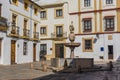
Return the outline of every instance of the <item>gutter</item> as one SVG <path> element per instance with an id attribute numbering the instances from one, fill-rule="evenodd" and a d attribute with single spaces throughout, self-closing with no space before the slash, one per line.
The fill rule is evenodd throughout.
<path id="1" fill-rule="evenodd" d="M 33 1 L 31 0 L 29 0 L 29 1 L 42 9 L 45 9 Z"/>

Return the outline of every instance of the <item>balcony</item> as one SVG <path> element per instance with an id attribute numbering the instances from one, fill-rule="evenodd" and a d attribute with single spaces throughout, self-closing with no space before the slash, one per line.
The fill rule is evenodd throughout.
<path id="1" fill-rule="evenodd" d="M 23 29 L 23 37 L 21 38 L 29 39 L 30 35 L 30 30 L 26 29 Z"/>
<path id="2" fill-rule="evenodd" d="M 57 34 L 54 32 L 55 33 L 51 33 L 51 38 L 54 39 L 66 39 L 67 37 L 67 32 L 62 32 L 64 33 Z"/>
<path id="3" fill-rule="evenodd" d="M 7 30 L 7 19 L 6 19 L 2 17 L 0 17 L 0 31 L 2 31 L 6 32 Z"/>
<path id="4" fill-rule="evenodd" d="M 19 37 L 19 27 L 16 26 L 12 26 L 10 29 L 10 36 L 15 37 Z"/>
<path id="5" fill-rule="evenodd" d="M 33 32 L 33 40 L 38 41 L 39 39 L 39 32 Z"/>

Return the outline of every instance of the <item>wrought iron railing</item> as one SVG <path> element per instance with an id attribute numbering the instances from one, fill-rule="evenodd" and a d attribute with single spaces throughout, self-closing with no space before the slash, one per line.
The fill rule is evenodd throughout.
<path id="1" fill-rule="evenodd" d="M 52 33 L 51 34 L 51 38 L 66 38 L 67 36 L 67 32 L 65 32 L 58 34 L 54 32 Z"/>
<path id="2" fill-rule="evenodd" d="M 11 34 L 19 35 L 19 27 L 15 26 L 12 26 L 11 29 Z"/>
<path id="3" fill-rule="evenodd" d="M 26 29 L 23 29 L 23 36 L 28 37 L 30 37 L 30 30 Z"/>
<path id="4" fill-rule="evenodd" d="M 39 32 L 33 32 L 34 38 L 39 39 Z"/>
<path id="5" fill-rule="evenodd" d="M 7 31 L 7 19 L 6 19 L 2 17 L 0 17 L 0 31 Z"/>

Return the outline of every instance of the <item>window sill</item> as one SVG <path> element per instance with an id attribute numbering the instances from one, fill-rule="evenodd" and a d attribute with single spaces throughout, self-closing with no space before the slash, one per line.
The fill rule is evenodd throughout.
<path id="1" fill-rule="evenodd" d="M 41 18 L 41 20 L 47 20 L 47 18 Z"/>
<path id="2" fill-rule="evenodd" d="M 89 32 L 89 33 L 93 31 L 91 30 L 85 30 L 83 31 L 84 33 Z"/>
<path id="3" fill-rule="evenodd" d="M 18 6 L 18 3 L 12 3 L 13 5 Z"/>
<path id="4" fill-rule="evenodd" d="M 84 52 L 93 52 L 93 50 L 91 49 L 87 50 L 82 51 Z"/>
<path id="5" fill-rule="evenodd" d="M 65 18 L 62 16 L 58 16 L 60 17 L 55 16 L 55 19 Z"/>
<path id="6" fill-rule="evenodd" d="M 112 28 L 110 29 L 106 29 L 103 31 L 114 31 L 114 29 Z"/>

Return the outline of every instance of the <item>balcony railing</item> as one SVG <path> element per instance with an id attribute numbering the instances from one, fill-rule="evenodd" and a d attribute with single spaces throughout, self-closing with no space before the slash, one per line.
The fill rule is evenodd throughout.
<path id="1" fill-rule="evenodd" d="M 33 32 L 34 37 L 35 39 L 39 39 L 39 32 Z"/>
<path id="2" fill-rule="evenodd" d="M 14 35 L 19 35 L 19 27 L 16 26 L 12 26 L 11 29 L 11 34 Z"/>
<path id="3" fill-rule="evenodd" d="M 23 36 L 26 37 L 30 37 L 30 30 L 26 29 L 23 29 Z"/>
<path id="4" fill-rule="evenodd" d="M 55 33 L 51 33 L 51 38 L 66 38 L 67 36 L 67 32 L 61 33 L 62 34 L 57 34 L 54 32 Z"/>
<path id="5" fill-rule="evenodd" d="M 6 19 L 2 17 L 0 17 L 0 31 L 7 31 L 7 19 Z"/>

